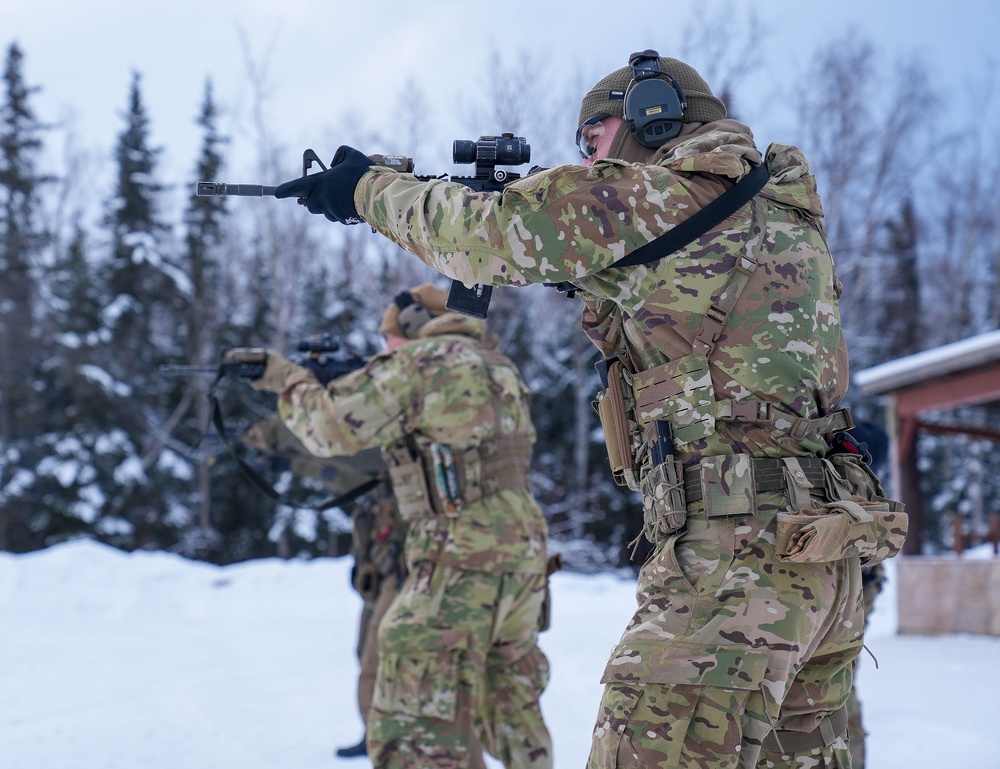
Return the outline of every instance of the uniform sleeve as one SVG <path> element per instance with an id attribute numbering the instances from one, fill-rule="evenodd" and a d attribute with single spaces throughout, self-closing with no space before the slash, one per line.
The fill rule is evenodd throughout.
<path id="1" fill-rule="evenodd" d="M 628 164 L 620 161 L 603 161 L 591 168 L 567 165 L 537 172 L 506 186 L 502 193 L 477 193 L 458 183 L 441 180 L 422 181 L 411 175 L 376 171 L 367 173 L 357 187 L 355 201 L 360 214 L 371 226 L 438 271 L 465 284 L 522 285 L 530 283 L 572 281 L 601 270 L 656 237 L 697 210 L 684 177 L 664 168 Z"/>
<path id="2" fill-rule="evenodd" d="M 285 424 L 312 454 L 319 457 L 350 455 L 364 449 L 386 446 L 398 441 L 403 433 L 403 424 L 409 399 L 410 379 L 393 356 L 376 356 L 362 369 L 340 378 L 324 386 L 316 382 L 297 382 L 279 394 L 278 410 Z"/>

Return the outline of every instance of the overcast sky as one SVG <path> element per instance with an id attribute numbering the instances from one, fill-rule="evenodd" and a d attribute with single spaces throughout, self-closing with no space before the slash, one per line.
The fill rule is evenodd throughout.
<path id="1" fill-rule="evenodd" d="M 201 137 L 194 123 L 206 78 L 212 77 L 218 102 L 228 111 L 222 130 L 232 136 L 231 158 L 249 158 L 251 90 L 248 84 L 248 60 L 266 68 L 268 124 L 277 143 L 291 148 L 288 166 L 295 170 L 302 148 L 312 145 L 325 157 L 337 148 L 318 146 L 339 116 L 351 110 L 376 123 L 399 98 L 405 82 L 411 77 L 429 98 L 449 154 L 453 128 L 456 93 L 471 94 L 484 77 L 491 50 L 540 52 L 556 74 L 577 69 L 586 84 L 625 64 L 630 52 L 651 46 L 666 55 L 676 52 L 692 15 L 729 7 L 738 20 L 749 0 L 682 0 L 639 3 L 533 0 L 459 0 L 342 2 L 325 0 L 0 0 L 0 45 L 17 41 L 24 52 L 27 83 L 43 87 L 33 100 L 39 118 L 69 126 L 81 147 L 107 159 L 122 128 L 132 70 L 141 72 L 144 98 L 151 124 L 151 144 L 163 148 L 160 172 L 166 182 L 188 182 Z M 956 0 L 946 3 L 917 0 L 837 0 L 820 4 L 798 0 L 761 0 L 753 4 L 765 23 L 760 43 L 769 69 L 754 71 L 748 91 L 771 80 L 780 85 L 791 81 L 818 48 L 852 28 L 866 36 L 891 58 L 918 53 L 947 91 L 958 93 L 986 80 L 986 71 L 998 63 L 993 44 L 1000 27 L 998 0 Z M 281 182 L 245 178 L 248 164 L 232 162 L 240 181 Z M 928 120 L 941 119 L 941 107 L 927 104 Z M 707 66 L 694 52 L 687 59 L 699 69 Z M 767 137 L 795 144 L 794 135 Z M 48 152 L 61 153 L 61 138 Z"/>

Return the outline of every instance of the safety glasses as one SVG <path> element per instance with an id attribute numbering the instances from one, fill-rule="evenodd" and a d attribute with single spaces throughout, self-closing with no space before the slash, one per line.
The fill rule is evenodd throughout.
<path id="1" fill-rule="evenodd" d="M 605 130 L 605 126 L 599 123 L 604 119 L 611 116 L 606 113 L 602 113 L 591 118 L 583 122 L 579 127 L 576 136 L 576 143 L 584 160 L 591 158 L 596 151 L 598 141 L 604 134 Z"/>

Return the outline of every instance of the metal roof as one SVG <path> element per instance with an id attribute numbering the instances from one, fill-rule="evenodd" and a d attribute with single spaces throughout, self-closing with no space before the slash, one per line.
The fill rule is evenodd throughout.
<path id="1" fill-rule="evenodd" d="M 853 377 L 854 384 L 867 396 L 899 390 L 911 385 L 1000 361 L 1000 330 L 996 330 L 918 353 L 893 360 L 856 372 Z"/>

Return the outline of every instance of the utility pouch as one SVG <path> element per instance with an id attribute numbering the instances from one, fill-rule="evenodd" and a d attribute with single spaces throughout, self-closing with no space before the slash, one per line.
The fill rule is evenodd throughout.
<path id="1" fill-rule="evenodd" d="M 860 558 L 863 565 L 871 565 L 896 555 L 902 547 L 906 533 L 908 520 L 899 503 L 882 499 L 871 501 L 856 496 L 849 499 L 835 501 L 818 508 L 802 508 L 795 512 L 778 512 L 777 517 L 776 556 L 779 561 L 802 563 L 815 563 L 835 561 L 856 556 Z"/>
<path id="2" fill-rule="evenodd" d="M 641 426 L 653 420 L 665 420 L 671 424 L 674 445 L 684 445 L 709 436 L 715 432 L 715 396 L 707 356 L 696 352 L 665 364 L 635 374 L 633 388 L 636 406 L 636 418 Z"/>
<path id="3" fill-rule="evenodd" d="M 353 579 L 354 588 L 360 595 L 364 602 L 368 603 L 375 600 L 379 592 L 380 576 L 377 569 L 373 563 L 367 562 L 358 565 L 354 572 Z"/>
<path id="4" fill-rule="evenodd" d="M 654 544 L 685 528 L 687 515 L 685 493 L 683 485 L 684 472 L 681 463 L 671 458 L 652 468 L 643 479 L 641 485 L 643 496 L 643 533 L 647 540 Z"/>
<path id="5" fill-rule="evenodd" d="M 620 358 L 614 358 L 607 365 L 607 388 L 600 392 L 593 404 L 597 410 L 603 429 L 609 460 L 615 483 L 620 486 L 626 486 L 634 491 L 639 491 L 638 472 L 639 451 L 643 443 L 642 434 L 634 420 L 629 418 L 630 411 L 634 413 L 634 407 L 631 401 L 632 382 L 630 373 Z M 626 391 L 629 395 L 629 402 L 626 402 Z"/>
<path id="6" fill-rule="evenodd" d="M 700 482 L 706 518 L 723 518 L 754 515 L 757 509 L 756 486 L 753 458 L 746 454 L 733 454 L 705 457 L 699 462 Z"/>
<path id="7" fill-rule="evenodd" d="M 551 625 L 552 597 L 550 582 L 551 575 L 563 568 L 563 560 L 560 553 L 554 553 L 548 556 L 546 564 L 546 580 L 544 596 L 539 619 L 539 631 L 541 632 L 549 629 Z"/>
<path id="8" fill-rule="evenodd" d="M 400 517 L 405 523 L 433 516 L 436 511 L 427 484 L 427 476 L 421 456 L 414 458 L 406 447 L 388 454 L 388 469 Z"/>

